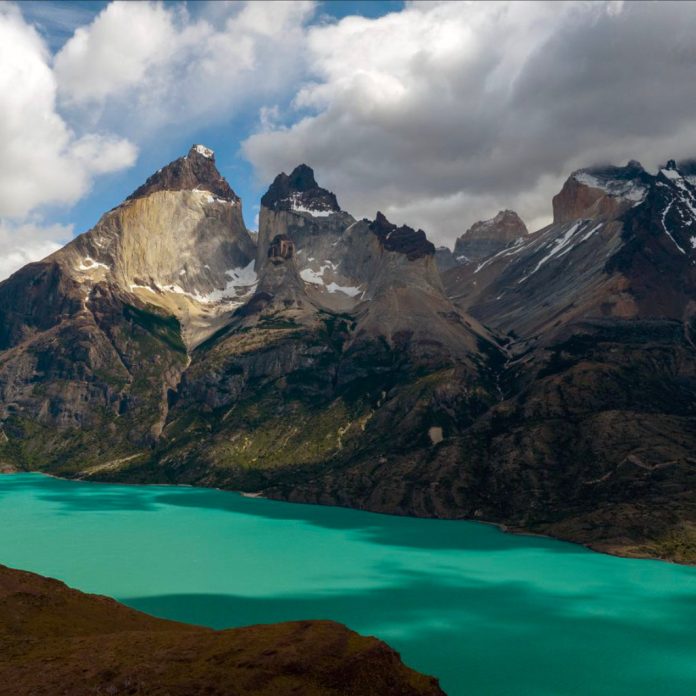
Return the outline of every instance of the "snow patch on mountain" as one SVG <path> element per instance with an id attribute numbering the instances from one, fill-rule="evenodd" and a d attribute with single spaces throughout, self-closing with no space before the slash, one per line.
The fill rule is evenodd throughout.
<path id="1" fill-rule="evenodd" d="M 193 148 L 196 152 L 209 159 L 214 159 L 214 151 L 211 149 L 204 146 L 200 144 L 195 144 Z"/>
<path id="2" fill-rule="evenodd" d="M 300 271 L 300 277 L 306 282 L 311 284 L 320 285 L 324 286 L 323 274 L 327 266 L 321 266 L 318 272 L 310 268 L 305 268 Z M 309 259 L 310 261 L 313 259 Z"/>
<path id="3" fill-rule="evenodd" d="M 304 200 L 301 193 L 294 193 L 287 199 L 290 203 L 290 208 L 293 212 L 309 214 L 314 217 L 327 217 L 337 211 L 321 207 L 315 204 L 311 208 L 304 204 Z"/>
<path id="4" fill-rule="evenodd" d="M 308 267 L 301 270 L 299 274 L 302 279 L 307 283 L 324 288 L 331 294 L 338 292 L 354 297 L 363 292 L 362 288 L 358 286 L 342 286 L 335 282 L 331 282 L 327 284 L 323 277 L 327 269 L 336 270 L 336 265 L 327 259 L 320 267 L 318 272 Z M 309 258 L 308 261 L 313 261 L 313 258 Z"/>
<path id="5" fill-rule="evenodd" d="M 210 204 L 211 203 L 221 203 L 227 205 L 232 206 L 236 205 L 236 201 L 224 199 L 213 195 L 211 192 L 202 189 L 196 188 L 191 191 L 196 194 L 202 202 Z"/>
<path id="6" fill-rule="evenodd" d="M 682 178 L 682 176 L 677 169 L 668 169 L 664 168 L 659 171 L 667 178 L 674 181 Z"/>
<path id="7" fill-rule="evenodd" d="M 666 234 L 676 247 L 682 254 L 687 254 L 686 250 L 679 244 L 671 233 L 668 229 L 666 222 L 666 218 L 673 205 L 675 201 L 672 199 L 665 208 L 662 213 L 661 221 L 663 229 Z"/>
<path id="8" fill-rule="evenodd" d="M 602 227 L 604 223 L 592 224 L 588 225 L 589 220 L 580 220 L 575 222 L 559 236 L 541 246 L 547 252 L 531 271 L 523 276 L 518 282 L 519 285 L 526 280 L 552 259 L 559 259 L 590 238 Z M 584 230 L 582 236 L 576 234 Z"/>
<path id="9" fill-rule="evenodd" d="M 361 288 L 357 286 L 341 286 L 333 282 L 326 286 L 327 291 L 330 293 L 340 292 L 345 294 L 351 297 L 354 297 L 363 292 Z"/>
<path id="10" fill-rule="evenodd" d="M 107 264 L 101 263 L 94 260 L 90 257 L 86 257 L 79 263 L 81 264 L 76 269 L 82 272 L 94 271 L 98 268 L 102 268 L 108 271 L 112 270 Z"/>
<path id="11" fill-rule="evenodd" d="M 521 251 L 526 247 L 527 243 L 532 243 L 536 240 L 529 240 L 521 237 L 513 242 L 511 246 L 505 248 L 484 261 L 478 265 L 474 272 L 477 273 L 495 260 L 499 258 L 515 255 Z M 458 258 L 467 259 L 463 256 Z"/>
<path id="12" fill-rule="evenodd" d="M 221 303 L 239 305 L 257 286 L 258 278 L 254 268 L 255 261 L 251 261 L 247 266 L 228 270 L 224 272 L 230 279 L 224 288 L 205 293 L 195 290 L 189 291 L 174 283 L 162 285 L 154 282 L 150 285 L 130 284 L 130 290 L 140 289 L 149 291 L 154 293 L 163 292 L 187 296 L 200 304 L 213 305 Z M 178 275 L 185 275 L 185 270 Z"/>
<path id="13" fill-rule="evenodd" d="M 622 198 L 633 202 L 637 205 L 644 200 L 647 193 L 647 188 L 636 181 L 630 180 L 610 179 L 600 178 L 586 171 L 582 171 L 574 174 L 575 180 L 579 183 L 590 187 L 599 189 L 614 197 Z"/>

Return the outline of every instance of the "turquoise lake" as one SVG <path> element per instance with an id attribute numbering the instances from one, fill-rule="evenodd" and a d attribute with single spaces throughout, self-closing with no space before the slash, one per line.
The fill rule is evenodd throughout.
<path id="1" fill-rule="evenodd" d="M 410 666 L 438 677 L 449 696 L 616 694 L 675 696 L 696 694 L 696 569 L 659 562 L 616 558 L 588 551 L 579 546 L 541 538 L 509 535 L 484 524 L 384 516 L 345 509 L 280 503 L 213 490 L 177 487 L 112 485 L 65 481 L 34 474 L 0 475 L 0 563 L 56 577 L 81 590 L 110 595 L 131 606 L 156 615 L 219 628 L 296 619 L 335 619 L 362 633 L 375 635 L 390 643 Z"/>

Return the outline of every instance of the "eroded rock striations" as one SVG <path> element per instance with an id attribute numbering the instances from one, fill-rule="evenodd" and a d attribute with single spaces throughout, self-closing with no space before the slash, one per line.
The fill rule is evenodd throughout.
<path id="1" fill-rule="evenodd" d="M 211 151 L 195 145 L 186 157 L 169 164 L 89 231 L 43 262 L 26 266 L 0 285 L 0 466 L 106 480 L 190 483 L 248 490 L 288 500 L 346 505 L 390 513 L 479 519 L 567 538 L 612 552 L 692 561 L 696 559 L 696 199 L 692 165 L 669 162 L 653 176 L 634 161 L 623 167 L 597 167 L 574 172 L 554 200 L 554 223 L 531 234 L 511 210 L 475 225 L 458 240 L 454 258 L 438 270 L 438 252 L 422 231 L 393 224 L 379 212 L 373 221 L 352 218 L 305 164 L 277 177 L 262 200 L 257 241 L 244 228 L 239 200 L 217 172 Z"/>
<path id="2" fill-rule="evenodd" d="M 81 593 L 55 580 L 0 566 L 0 694 L 11 696 L 36 696 L 110 694 L 188 695 L 197 694 L 252 696 L 300 694 L 330 696 L 349 693 L 358 696 L 443 696 L 436 679 L 419 674 L 403 665 L 398 654 L 378 639 L 359 636 L 342 625 L 331 621 L 305 621 L 255 626 L 218 631 L 156 618 L 128 608 L 109 598 Z"/>

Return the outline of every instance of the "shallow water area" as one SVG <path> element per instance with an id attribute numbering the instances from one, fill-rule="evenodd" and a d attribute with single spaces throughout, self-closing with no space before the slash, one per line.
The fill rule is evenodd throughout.
<path id="1" fill-rule="evenodd" d="M 0 475 L 0 563 L 58 578 L 79 589 L 109 595 L 129 605 L 155 615 L 219 628 L 296 619 L 333 619 L 389 642 L 410 666 L 438 677 L 447 694 L 530 695 L 696 694 L 696 569 L 662 562 L 616 558 L 550 539 L 506 534 L 491 526 L 475 523 L 386 516 L 345 509 L 282 503 L 215 490 L 178 487 L 113 485 L 60 480 L 37 474 Z"/>

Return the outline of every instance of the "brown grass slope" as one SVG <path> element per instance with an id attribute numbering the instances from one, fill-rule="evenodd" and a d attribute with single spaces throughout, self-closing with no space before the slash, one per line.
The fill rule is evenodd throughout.
<path id="1" fill-rule="evenodd" d="M 257 696 L 311 695 L 400 696 L 442 696 L 437 680 L 406 668 L 395 651 L 375 638 L 360 636 L 338 623 L 327 621 L 307 621 L 255 626 L 219 631 L 155 618 L 126 607 L 109 598 L 81 593 L 58 581 L 0 566 L 0 693 L 4 696 L 40 695 L 137 694 Z"/>

